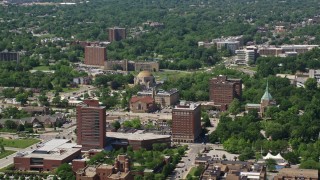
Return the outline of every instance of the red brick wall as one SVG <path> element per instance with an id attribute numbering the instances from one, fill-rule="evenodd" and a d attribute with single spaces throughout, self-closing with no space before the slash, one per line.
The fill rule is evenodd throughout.
<path id="1" fill-rule="evenodd" d="M 30 158 L 18 157 L 14 157 L 14 163 L 15 169 L 20 170 L 29 170 L 30 168 Z"/>
<path id="2" fill-rule="evenodd" d="M 87 99 L 83 101 L 83 103 L 89 106 L 98 107 L 99 107 L 99 102 L 100 101 L 91 99 Z"/>
<path id="3" fill-rule="evenodd" d="M 193 110 L 189 109 L 173 109 L 172 116 L 172 134 L 174 139 L 179 138 L 177 139 L 182 139 L 186 140 L 188 139 L 192 141 L 197 138 L 201 131 L 201 106 L 198 106 L 197 108 Z M 184 137 L 179 137 L 179 136 L 183 136 Z"/>
<path id="4" fill-rule="evenodd" d="M 96 107 L 98 108 L 91 107 L 79 106 L 77 108 L 77 143 L 81 145 L 83 150 L 96 149 L 101 149 L 105 147 L 106 146 L 105 142 L 106 138 L 106 112 L 105 108 Z M 99 118 L 98 120 L 97 122 L 97 118 Z"/>
<path id="5" fill-rule="evenodd" d="M 72 163 L 72 168 L 75 173 L 77 170 L 87 167 L 86 166 L 86 161 L 73 160 Z"/>
<path id="6" fill-rule="evenodd" d="M 91 46 L 87 46 L 86 48 L 85 46 L 85 58 L 84 63 L 87 65 L 93 65 L 100 66 L 104 66 L 104 64 L 106 60 L 106 48 L 102 47 Z"/>
<path id="7" fill-rule="evenodd" d="M 216 78 L 214 78 L 210 80 L 210 91 L 209 95 L 210 97 L 210 101 L 212 101 L 217 105 L 229 105 L 233 100 L 235 98 L 241 99 L 242 93 L 242 81 L 240 80 L 232 79 L 228 80 L 226 76 L 219 76 Z"/>

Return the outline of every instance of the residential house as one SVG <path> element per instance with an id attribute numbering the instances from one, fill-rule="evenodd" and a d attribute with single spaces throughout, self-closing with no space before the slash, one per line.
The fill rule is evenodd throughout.
<path id="1" fill-rule="evenodd" d="M 155 111 L 157 108 L 155 102 L 155 101 L 152 97 L 148 96 L 142 97 L 135 96 L 131 98 L 130 103 L 130 110 L 134 113 L 146 113 Z"/>

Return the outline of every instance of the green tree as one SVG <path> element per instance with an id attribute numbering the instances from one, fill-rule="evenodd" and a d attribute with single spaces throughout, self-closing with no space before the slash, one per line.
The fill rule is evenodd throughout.
<path id="1" fill-rule="evenodd" d="M 38 99 L 41 105 L 46 106 L 48 106 L 49 105 L 48 98 L 44 92 L 42 92 L 38 97 Z"/>
<path id="2" fill-rule="evenodd" d="M 239 100 L 235 98 L 230 104 L 228 108 L 228 110 L 231 114 L 235 115 L 239 113 L 241 109 L 241 105 Z"/>
<path id="3" fill-rule="evenodd" d="M 19 124 L 17 128 L 17 131 L 21 132 L 19 131 L 24 131 L 25 130 L 25 126 L 23 124 Z"/>
<path id="4" fill-rule="evenodd" d="M 5 127 L 8 129 L 16 129 L 17 127 L 17 125 L 14 121 L 10 120 L 6 120 L 5 123 Z"/>
<path id="5" fill-rule="evenodd" d="M 306 82 L 305 83 L 305 88 L 308 90 L 312 90 L 312 91 L 317 89 L 317 83 L 316 79 L 312 78 L 308 78 Z"/>
<path id="6" fill-rule="evenodd" d="M 121 125 L 119 121 L 116 121 L 112 122 L 112 127 L 114 127 L 117 131 L 121 126 Z"/>
<path id="7" fill-rule="evenodd" d="M 275 160 L 273 159 L 267 159 L 266 162 L 267 169 L 270 171 L 272 171 L 276 170 L 276 167 L 275 167 L 277 164 Z"/>
<path id="8" fill-rule="evenodd" d="M 299 167 L 299 168 L 304 169 L 320 169 L 320 166 L 318 162 L 314 160 L 310 159 L 309 160 L 303 161 L 301 163 Z"/>
<path id="9" fill-rule="evenodd" d="M 61 103 L 61 98 L 58 94 L 58 96 L 56 96 L 52 99 L 52 103 L 57 106 L 59 106 Z"/>
<path id="10" fill-rule="evenodd" d="M 16 97 L 16 101 L 20 102 L 22 106 L 23 105 L 26 104 L 26 103 L 28 99 L 28 95 L 25 93 L 20 93 L 22 94 L 17 94 Z"/>
<path id="11" fill-rule="evenodd" d="M 204 166 L 200 165 L 201 166 L 196 167 L 196 169 L 194 173 L 195 176 L 200 176 L 204 170 Z"/>
<path id="12" fill-rule="evenodd" d="M 68 180 L 75 180 L 75 177 L 72 170 L 71 166 L 68 164 L 65 163 L 61 165 L 56 169 L 56 173 L 61 179 Z"/>
<path id="13" fill-rule="evenodd" d="M 140 175 L 135 175 L 134 178 L 134 180 L 143 180 L 143 177 Z"/>

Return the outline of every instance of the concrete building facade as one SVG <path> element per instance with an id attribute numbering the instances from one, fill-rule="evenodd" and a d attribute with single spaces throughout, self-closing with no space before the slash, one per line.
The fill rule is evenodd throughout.
<path id="1" fill-rule="evenodd" d="M 99 102 L 96 100 L 84 100 L 84 104 L 79 106 L 78 105 L 76 109 L 77 119 L 77 143 L 82 146 L 83 151 L 84 150 L 95 149 L 100 149 L 105 147 L 106 145 L 106 138 L 105 134 L 106 130 L 106 111 L 105 107 L 99 105 Z"/>
<path id="2" fill-rule="evenodd" d="M 159 63 L 157 62 L 135 62 L 135 71 L 146 71 L 155 72 L 159 71 Z"/>
<path id="3" fill-rule="evenodd" d="M 109 28 L 109 41 L 111 42 L 115 41 L 119 41 L 123 39 L 126 39 L 126 30 L 125 28 L 113 27 L 114 28 Z"/>
<path id="4" fill-rule="evenodd" d="M 250 46 L 245 49 L 237 50 L 235 51 L 236 55 L 235 63 L 239 65 L 248 65 L 250 62 L 253 63 L 256 61 L 257 55 L 257 48 L 253 46 Z"/>
<path id="5" fill-rule="evenodd" d="M 198 138 L 201 132 L 201 105 L 199 104 L 182 102 L 179 106 L 178 104 L 172 111 L 172 141 L 175 142 L 182 142 L 191 143 L 195 142 Z"/>
<path id="6" fill-rule="evenodd" d="M 103 66 L 105 65 L 106 57 L 106 49 L 105 47 L 93 46 L 86 46 L 85 49 L 85 55 L 84 64 L 88 65 L 99 66 Z"/>
<path id="7" fill-rule="evenodd" d="M 18 64 L 20 61 L 20 54 L 17 52 L 9 52 L 3 51 L 5 52 L 0 52 L 0 61 L 16 61 Z"/>

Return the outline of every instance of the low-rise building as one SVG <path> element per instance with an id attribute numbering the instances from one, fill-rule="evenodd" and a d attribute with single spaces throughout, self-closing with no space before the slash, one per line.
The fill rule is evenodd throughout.
<path id="1" fill-rule="evenodd" d="M 282 45 L 282 46 L 275 47 L 277 46 L 259 46 L 258 49 L 258 54 L 261 56 L 269 56 L 284 57 L 289 56 L 296 55 L 300 54 L 305 53 L 315 48 L 319 47 L 319 45 Z"/>
<path id="2" fill-rule="evenodd" d="M 124 60 L 116 61 L 118 60 L 113 60 L 111 61 L 109 60 L 105 62 L 105 66 L 104 69 L 107 70 L 113 70 L 132 71 L 146 71 L 155 72 L 159 71 L 159 63 L 156 61 L 132 61 Z"/>
<path id="3" fill-rule="evenodd" d="M 157 62 L 136 62 L 134 63 L 135 69 L 135 71 L 143 71 L 158 72 L 159 70 L 159 63 Z"/>
<path id="4" fill-rule="evenodd" d="M 115 161 L 114 165 L 101 164 L 88 166 L 84 168 L 80 169 L 76 171 L 76 180 L 133 180 L 133 175 L 131 174 L 130 167 L 130 162 L 129 158 L 125 155 L 118 155 L 118 156 Z"/>
<path id="5" fill-rule="evenodd" d="M 32 115 L 46 115 L 50 113 L 49 107 L 44 106 L 38 107 L 40 106 L 27 106 L 25 107 L 21 107 L 21 110 L 25 111 Z"/>
<path id="6" fill-rule="evenodd" d="M 196 162 L 203 159 L 203 165 L 205 166 L 205 170 L 202 174 L 202 180 L 208 180 L 229 179 L 231 180 L 236 179 L 253 179 L 266 180 L 267 177 L 266 172 L 266 168 L 264 164 L 255 164 L 250 162 L 238 161 L 234 161 L 214 160 L 210 160 L 210 156 L 206 162 L 204 158 L 198 157 L 197 159 L 196 157 Z"/>
<path id="7" fill-rule="evenodd" d="M 319 172 L 318 170 L 308 169 L 298 169 L 288 168 L 284 168 L 279 171 L 279 172 L 274 178 L 274 180 L 284 180 L 282 179 L 291 180 L 298 180 L 302 179 L 309 180 L 318 180 L 319 178 Z"/>
<path id="8" fill-rule="evenodd" d="M 248 103 L 245 107 L 246 111 L 252 110 L 254 109 L 258 111 L 260 116 L 263 117 L 268 107 L 276 105 L 276 101 L 273 98 L 269 92 L 268 83 L 267 84 L 264 95 L 263 95 L 261 99 L 260 104 Z"/>
<path id="9" fill-rule="evenodd" d="M 220 50 L 225 49 L 229 51 L 233 54 L 235 54 L 235 51 L 239 49 L 240 47 L 240 42 L 238 41 L 218 41 L 220 42 L 216 42 L 217 49 Z"/>
<path id="10" fill-rule="evenodd" d="M 275 26 L 275 30 L 274 28 L 275 33 L 282 33 L 286 31 L 286 30 L 285 26 Z"/>
<path id="11" fill-rule="evenodd" d="M 74 78 L 73 79 L 73 83 L 80 85 L 87 85 L 91 84 L 92 80 L 92 78 L 90 77 L 76 77 Z"/>
<path id="12" fill-rule="evenodd" d="M 235 51 L 236 55 L 235 63 L 239 65 L 248 65 L 250 63 L 254 63 L 256 61 L 257 55 L 257 48 L 253 46 L 249 46 L 245 49 L 237 50 Z"/>
<path id="13" fill-rule="evenodd" d="M 155 111 L 157 108 L 155 102 L 153 98 L 149 96 L 139 97 L 140 96 L 135 96 L 130 99 L 130 110 L 134 113 L 147 113 Z"/>
<path id="14" fill-rule="evenodd" d="M 128 145 L 132 146 L 133 150 L 138 150 L 142 148 L 144 148 L 148 150 L 152 149 L 152 145 L 156 143 L 162 143 L 167 144 L 168 148 L 170 145 L 171 139 L 171 135 L 159 135 L 151 133 L 144 133 L 144 132 L 140 130 L 133 133 L 110 132 L 107 132 L 106 135 L 108 139 L 111 139 L 111 145 L 115 148 L 117 149 L 122 147 L 126 148 Z"/>
<path id="15" fill-rule="evenodd" d="M 147 71 L 141 71 L 134 79 L 134 83 L 135 85 L 139 85 L 146 89 L 151 88 L 155 86 L 156 86 L 156 84 L 155 77 L 153 76 L 151 72 Z"/>
<path id="16" fill-rule="evenodd" d="M 47 115 L 39 116 L 29 117 L 18 119 L 0 119 L 0 126 L 5 126 L 5 122 L 8 120 L 12 121 L 16 123 L 16 125 L 29 125 L 36 128 L 43 127 L 54 127 L 57 123 L 62 124 L 64 124 L 66 121 L 67 120 L 64 114 L 58 113 L 57 114 L 51 115 Z"/>
<path id="17" fill-rule="evenodd" d="M 64 163 L 68 163 L 77 158 L 81 156 L 81 147 L 74 143 L 70 143 L 70 140 L 62 139 L 54 139 L 40 145 L 40 147 L 31 151 L 25 152 L 19 152 L 14 158 L 14 166 L 16 170 L 28 170 L 47 171 L 51 171 L 59 166 Z"/>
<path id="18" fill-rule="evenodd" d="M 157 90 L 153 89 L 151 90 L 147 90 L 138 92 L 137 95 L 138 96 L 142 97 L 143 96 L 149 96 L 154 98 L 156 104 L 158 104 L 162 107 L 165 107 L 174 105 L 178 103 L 179 99 L 179 90 L 177 89 L 171 89 L 167 91 L 161 89 Z"/>
<path id="19" fill-rule="evenodd" d="M 213 41 L 211 42 L 204 42 L 202 41 L 198 42 L 198 46 L 202 46 L 206 48 L 209 48 L 215 45 L 216 46 L 218 50 L 226 49 L 230 51 L 233 55 L 234 54 L 236 50 L 243 46 L 243 36 L 232 36 L 228 37 L 223 37 L 211 40 Z"/>

